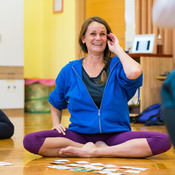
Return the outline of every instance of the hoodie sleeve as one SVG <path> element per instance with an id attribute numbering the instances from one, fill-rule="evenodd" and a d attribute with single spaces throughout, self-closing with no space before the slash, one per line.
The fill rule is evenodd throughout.
<path id="1" fill-rule="evenodd" d="M 117 80 L 122 88 L 124 88 L 127 96 L 128 100 L 132 98 L 136 92 L 137 89 L 142 86 L 143 80 L 143 73 L 136 79 L 132 80 L 127 78 L 123 68 L 121 64 L 120 64 L 117 69 L 116 74 L 116 76 Z"/>
<path id="2" fill-rule="evenodd" d="M 68 108 L 67 107 L 67 105 L 68 103 L 65 97 L 65 84 L 66 86 L 65 77 L 65 73 L 64 68 L 63 68 L 58 75 L 56 81 L 56 85 L 55 89 L 51 92 L 49 96 L 49 100 L 50 104 L 56 108 L 60 109 L 60 110 Z"/>

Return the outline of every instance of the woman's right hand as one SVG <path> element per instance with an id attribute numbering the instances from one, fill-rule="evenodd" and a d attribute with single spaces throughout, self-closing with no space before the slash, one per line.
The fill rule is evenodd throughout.
<path id="1" fill-rule="evenodd" d="M 65 134 L 66 128 L 61 124 L 56 124 L 58 125 L 53 126 L 52 130 L 57 130 L 60 134 L 61 132 L 64 136 Z"/>

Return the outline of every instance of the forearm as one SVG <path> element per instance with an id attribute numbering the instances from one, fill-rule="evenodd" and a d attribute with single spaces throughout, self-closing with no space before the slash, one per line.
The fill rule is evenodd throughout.
<path id="1" fill-rule="evenodd" d="M 109 36 L 110 40 L 108 40 L 108 44 L 109 50 L 119 57 L 120 60 L 123 66 L 124 70 L 125 73 L 128 79 L 135 79 L 139 77 L 142 73 L 142 69 L 139 63 L 138 63 L 127 54 L 126 54 L 120 46 L 119 42 L 117 38 L 114 34 L 110 33 L 109 35 L 108 33 L 108 38 Z"/>
<path id="2" fill-rule="evenodd" d="M 122 64 L 126 75 L 128 79 L 135 79 L 139 77 L 142 73 L 142 69 L 140 64 L 138 63 L 127 54 L 126 54 L 120 46 L 118 46 L 117 50 L 116 48 L 116 53 L 115 53 L 119 58 Z"/>
<path id="3" fill-rule="evenodd" d="M 53 128 L 51 129 L 55 130 L 55 128 L 58 132 L 63 134 L 64 136 L 65 134 L 66 128 L 61 124 L 62 112 L 62 110 L 60 110 L 52 106 L 51 107 L 51 114 L 53 126 Z"/>
<path id="4" fill-rule="evenodd" d="M 51 107 L 51 114 L 52 122 L 53 126 L 55 126 L 61 123 L 62 114 L 62 110 L 60 110 L 52 106 Z"/>

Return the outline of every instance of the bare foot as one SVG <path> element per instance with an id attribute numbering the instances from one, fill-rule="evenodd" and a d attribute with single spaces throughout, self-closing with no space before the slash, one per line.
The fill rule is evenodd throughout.
<path id="1" fill-rule="evenodd" d="M 70 146 L 67 147 L 62 149 L 59 151 L 59 155 L 62 157 L 94 157 L 94 153 L 96 149 L 97 148 L 95 144 L 91 142 L 89 142 L 86 144 L 81 148 Z"/>
<path id="2" fill-rule="evenodd" d="M 108 146 L 105 142 L 101 141 L 98 141 L 94 144 L 98 147 L 108 147 Z"/>

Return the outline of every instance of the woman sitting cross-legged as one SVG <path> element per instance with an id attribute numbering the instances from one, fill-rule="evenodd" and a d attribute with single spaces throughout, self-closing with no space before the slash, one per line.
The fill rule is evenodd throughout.
<path id="1" fill-rule="evenodd" d="M 128 102 L 142 84 L 142 70 L 141 66 L 123 51 L 116 36 L 112 32 L 106 21 L 99 17 L 91 17 L 85 21 L 80 32 L 79 41 L 82 50 L 87 54 L 85 58 L 72 61 L 62 68 L 56 80 L 56 87 L 49 97 L 49 101 L 51 104 L 51 114 L 53 125 L 52 130 L 40 131 L 26 135 L 24 139 L 24 147 L 30 152 L 44 156 L 79 157 L 123 157 L 138 158 L 152 156 L 165 152 L 171 148 L 171 143 L 167 134 L 155 132 L 131 131 L 130 120 L 129 115 Z M 62 109 L 68 108 L 70 115 L 70 124 L 67 130 L 61 123 Z M 111 58 L 111 52 L 118 56 Z"/>

